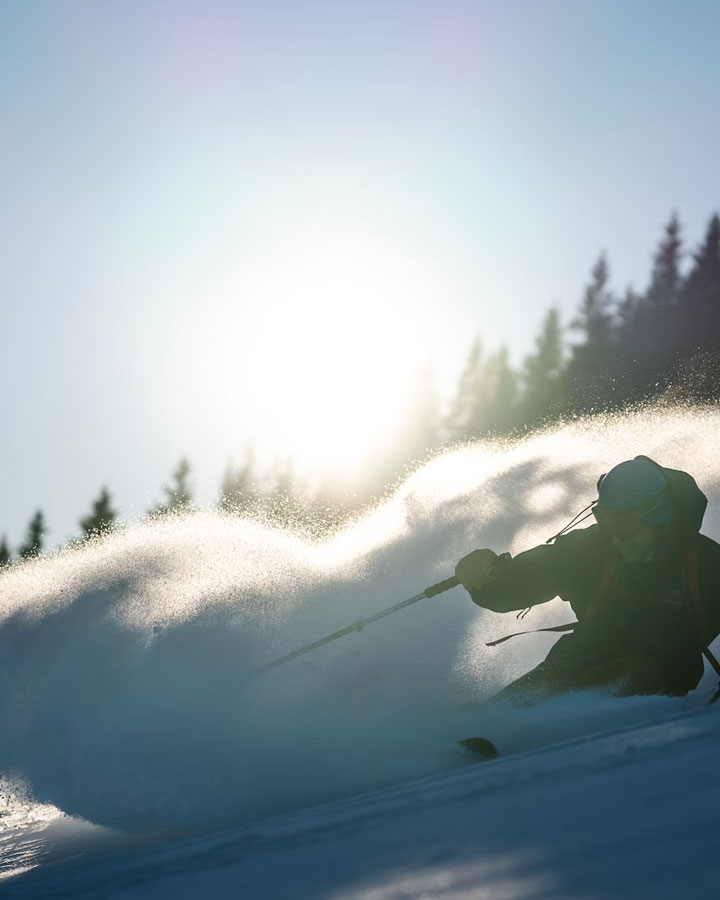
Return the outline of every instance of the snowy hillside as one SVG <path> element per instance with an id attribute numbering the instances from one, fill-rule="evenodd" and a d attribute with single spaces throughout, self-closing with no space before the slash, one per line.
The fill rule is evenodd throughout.
<path id="1" fill-rule="evenodd" d="M 535 897 L 678 896 L 678 886 L 706 897 L 713 871 L 720 711 L 701 709 L 717 680 L 709 673 L 693 697 L 616 700 L 596 695 L 568 698 L 527 711 L 467 709 L 542 659 L 555 637 L 537 634 L 491 650 L 484 643 L 517 627 L 514 618 L 479 611 L 461 589 L 427 600 L 290 664 L 257 675 L 259 665 L 407 597 L 450 574 L 459 557 L 478 545 L 515 552 L 541 542 L 595 496 L 595 478 L 616 462 L 641 452 L 692 472 L 711 500 L 703 532 L 720 539 L 720 467 L 713 451 L 720 415 L 679 410 L 569 426 L 515 445 L 478 445 L 444 454 L 418 471 L 378 509 L 326 543 L 316 545 L 282 531 L 205 512 L 176 522 L 134 527 L 100 544 L 11 569 L 0 578 L 0 896 L 227 896 L 230 889 L 252 896 L 442 896 Z M 490 736 L 504 755 L 499 761 L 459 769 L 455 740 L 474 734 Z M 568 622 L 572 613 L 558 600 L 532 612 L 527 628 Z"/>
<path id="2" fill-rule="evenodd" d="M 172 841 L 81 863 L 71 861 L 7 882 L 2 895 L 11 898 L 183 898 L 239 896 L 257 898 L 494 898 L 667 898 L 716 896 L 720 865 L 717 852 L 719 792 L 720 710 L 680 716 L 665 722 L 484 763 L 252 825 L 184 841 Z"/>

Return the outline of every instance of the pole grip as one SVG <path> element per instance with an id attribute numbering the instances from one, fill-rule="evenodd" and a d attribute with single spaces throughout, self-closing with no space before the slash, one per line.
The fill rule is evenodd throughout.
<path id="1" fill-rule="evenodd" d="M 454 576 L 453 576 L 427 588 L 424 593 L 426 597 L 430 598 L 446 591 L 460 584 L 459 580 Z"/>

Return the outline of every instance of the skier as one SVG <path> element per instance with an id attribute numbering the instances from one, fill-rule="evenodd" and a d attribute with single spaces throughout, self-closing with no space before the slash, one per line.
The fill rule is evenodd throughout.
<path id="1" fill-rule="evenodd" d="M 703 673 L 703 652 L 716 664 L 707 647 L 720 632 L 720 545 L 699 532 L 708 500 L 688 473 L 662 467 L 646 457 L 640 456 L 617 464 L 599 483 L 599 497 L 592 510 L 597 524 L 558 536 L 552 544 L 540 546 L 510 558 L 509 553 L 499 557 L 491 549 L 476 550 L 459 561 L 455 575 L 477 605 L 496 612 L 518 611 L 559 597 L 569 602 L 578 620 L 572 633 L 561 637 L 541 664 L 505 688 L 494 699 L 528 705 L 562 693 L 595 688 L 607 689 L 620 696 L 643 694 L 684 695 L 698 685 Z"/>

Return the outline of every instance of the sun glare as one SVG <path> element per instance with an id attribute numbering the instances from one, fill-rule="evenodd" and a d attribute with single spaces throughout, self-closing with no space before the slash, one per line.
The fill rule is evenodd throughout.
<path id="1" fill-rule="evenodd" d="M 307 225 L 270 237 L 223 273 L 222 283 L 211 288 L 210 298 L 185 319 L 183 365 L 194 380 L 187 386 L 199 416 L 205 420 L 225 418 L 232 409 L 234 451 L 252 441 L 263 458 L 289 463 L 300 473 L 352 474 L 379 447 L 387 445 L 401 426 L 420 371 L 429 361 L 437 332 L 435 319 L 448 285 L 432 256 L 382 234 L 336 225 Z"/>

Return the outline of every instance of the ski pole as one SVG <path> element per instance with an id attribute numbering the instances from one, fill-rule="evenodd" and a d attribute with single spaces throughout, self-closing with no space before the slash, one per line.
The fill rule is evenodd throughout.
<path id="1" fill-rule="evenodd" d="M 346 627 L 295 650 L 259 667 L 255 672 L 259 673 L 271 669 L 342 637 L 352 632 L 361 632 L 365 626 L 426 598 L 430 598 L 449 590 L 460 583 L 457 578 L 453 576 L 427 588 L 421 593 L 368 617 L 361 619 Z"/>

